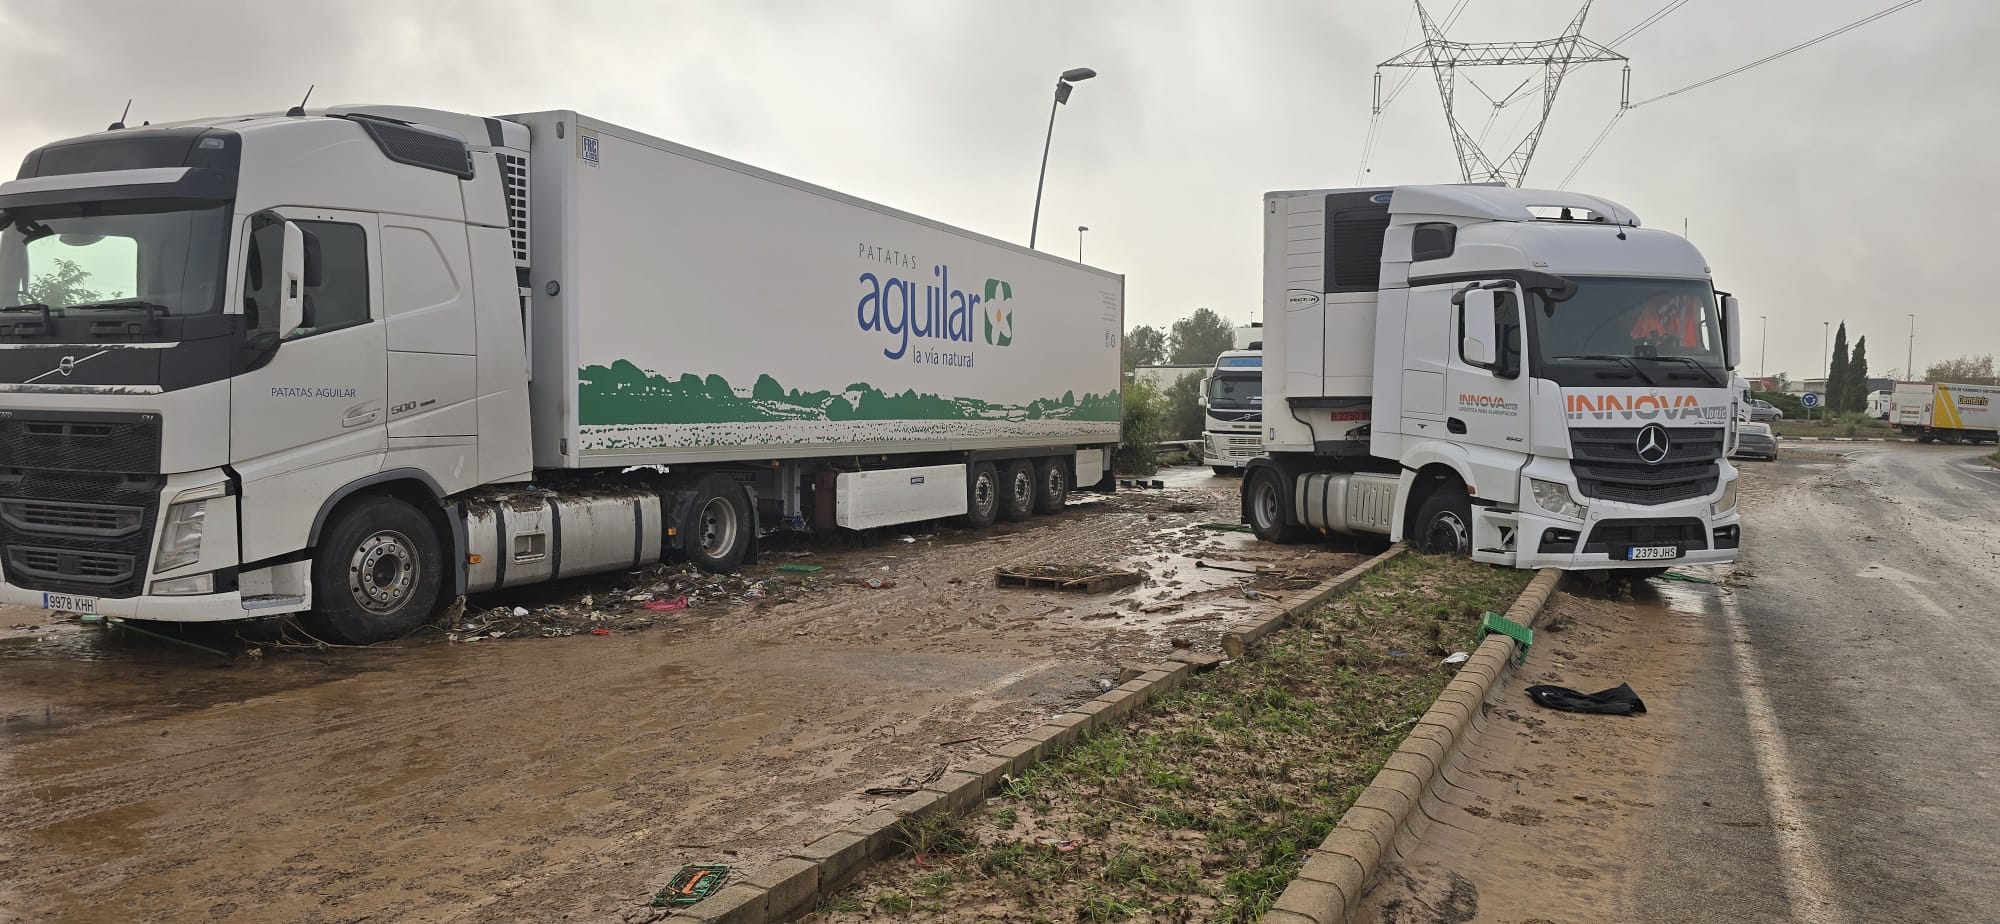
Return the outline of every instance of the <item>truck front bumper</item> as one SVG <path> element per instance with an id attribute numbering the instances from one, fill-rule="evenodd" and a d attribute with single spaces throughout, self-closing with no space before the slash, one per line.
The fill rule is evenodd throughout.
<path id="1" fill-rule="evenodd" d="M 260 614 L 244 610 L 241 594 L 235 591 L 183 596 L 144 595 L 122 598 L 90 598 L 98 615 L 114 618 L 152 620 L 167 622 L 210 622 L 242 619 Z M 22 606 L 33 609 L 46 609 L 50 593 L 18 587 L 10 583 L 0 582 L 0 603 Z M 80 595 L 53 595 L 59 597 Z"/>
<path id="2" fill-rule="evenodd" d="M 1742 540 L 1740 508 L 1734 504 L 1718 512 L 1714 506 L 1734 494 L 1735 468 L 1725 465 L 1717 492 L 1702 497 L 1649 506 L 1583 498 L 1568 476 L 1567 466 L 1531 464 L 1524 474 L 1517 505 L 1474 506 L 1475 560 L 1532 569 L 1601 570 L 1729 564 L 1735 560 Z M 1528 476 L 1569 485 L 1572 498 L 1588 501 L 1581 520 L 1544 511 L 1533 498 Z M 1675 545 L 1678 554 L 1670 559 L 1630 559 L 1632 548 Z"/>

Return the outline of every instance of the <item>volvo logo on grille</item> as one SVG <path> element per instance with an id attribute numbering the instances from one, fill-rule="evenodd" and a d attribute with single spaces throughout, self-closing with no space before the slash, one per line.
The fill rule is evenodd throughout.
<path id="1" fill-rule="evenodd" d="M 76 358 L 72 355 L 65 355 L 60 360 L 57 367 L 57 371 L 62 375 L 66 377 L 71 375 L 77 363 Z"/>
<path id="2" fill-rule="evenodd" d="M 1650 465 L 1660 465 L 1668 456 L 1671 443 L 1666 429 L 1658 424 L 1651 424 L 1641 429 L 1634 441 L 1635 450 L 1640 460 Z"/>

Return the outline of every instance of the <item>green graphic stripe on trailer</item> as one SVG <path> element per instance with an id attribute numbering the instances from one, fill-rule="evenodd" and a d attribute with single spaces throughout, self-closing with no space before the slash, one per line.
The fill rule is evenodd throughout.
<path id="1" fill-rule="evenodd" d="M 1067 420 L 1117 422 L 1121 415 L 1120 393 L 1076 395 L 1073 391 L 1021 405 L 999 404 L 975 398 L 949 397 L 907 390 L 897 394 L 886 393 L 865 383 L 852 383 L 839 391 L 786 389 L 770 374 L 761 375 L 745 395 L 719 375 L 698 376 L 688 372 L 673 380 L 620 359 L 608 366 L 586 365 L 579 370 L 579 423 L 600 426 L 806 421 L 897 420 L 978 421 Z"/>

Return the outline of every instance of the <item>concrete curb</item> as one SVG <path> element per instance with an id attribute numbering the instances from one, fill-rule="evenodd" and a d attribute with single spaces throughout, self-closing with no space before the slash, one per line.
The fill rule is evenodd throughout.
<path id="1" fill-rule="evenodd" d="M 1774 438 L 1785 441 L 1838 442 L 1913 442 L 1911 438 L 1903 437 L 1884 438 L 1880 437 L 1869 438 L 1855 437 L 1812 437 L 1784 436 L 1780 435 Z"/>
<path id="2" fill-rule="evenodd" d="M 1484 704 L 1506 674 L 1518 647 L 1512 639 L 1495 634 L 1487 636 L 1320 846 L 1308 854 L 1299 873 L 1262 920 L 1267 924 L 1347 924 L 1350 912 L 1386 857 L 1407 853 L 1429 827 L 1461 771 L 1455 764 L 1463 741 L 1484 724 Z M 1517 623 L 1532 626 L 1560 582 L 1563 572 L 1544 568 L 1504 614 Z"/>
<path id="3" fill-rule="evenodd" d="M 1087 734 L 1125 718 L 1146 701 L 1174 689 L 1194 673 L 1213 669 L 1222 658 L 1177 649 L 1162 663 L 1147 666 L 1119 686 L 1007 744 L 944 775 L 920 791 L 811 842 L 776 863 L 734 881 L 712 896 L 671 916 L 671 920 L 720 924 L 777 924 L 811 910 L 817 902 L 851 881 L 865 866 L 895 853 L 902 824 L 941 812 L 963 814 L 978 804 L 1007 777 L 1060 754 Z M 1311 611 L 1405 551 L 1400 542 L 1383 553 L 1311 589 L 1270 616 L 1252 619 L 1229 628 L 1222 637 L 1225 650 L 1234 658 L 1261 639 Z M 658 920 L 667 915 L 636 916 L 628 913 L 624 920 Z"/>

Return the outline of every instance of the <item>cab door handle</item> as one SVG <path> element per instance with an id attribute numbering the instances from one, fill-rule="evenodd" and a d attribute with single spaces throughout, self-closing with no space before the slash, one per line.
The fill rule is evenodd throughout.
<path id="1" fill-rule="evenodd" d="M 350 428 L 370 424 L 376 421 L 380 415 L 380 408 L 372 403 L 351 407 L 343 418 L 342 423 L 343 428 Z"/>

